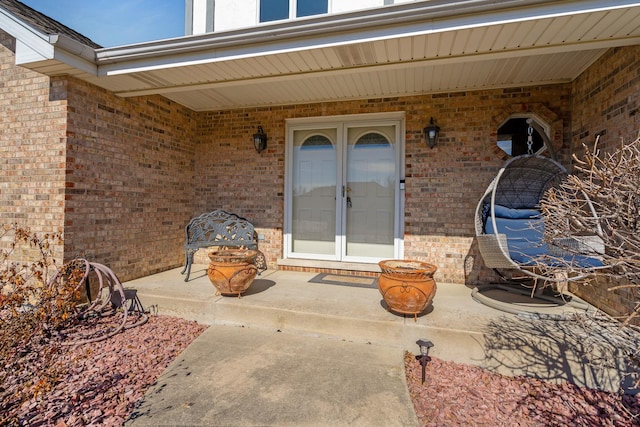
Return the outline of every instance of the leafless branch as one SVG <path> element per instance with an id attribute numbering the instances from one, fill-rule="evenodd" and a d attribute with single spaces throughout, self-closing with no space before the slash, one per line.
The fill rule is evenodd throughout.
<path id="1" fill-rule="evenodd" d="M 549 271 L 560 270 L 576 274 L 597 274 L 606 276 L 612 284 L 610 290 L 630 289 L 635 297 L 640 292 L 640 132 L 638 138 L 630 143 L 621 142 L 613 152 L 605 152 L 598 147 L 598 137 L 592 149 L 584 145 L 584 158 L 574 157 L 575 162 L 574 171 L 560 186 L 549 190 L 540 203 L 545 223 L 545 242 L 560 249 L 564 255 L 557 257 L 553 266 L 540 264 L 540 268 Z M 603 267 L 599 269 L 574 263 L 574 257 L 596 257 L 602 261 Z M 628 322 L 639 313 L 637 301 L 630 301 Z M 598 236 L 596 241 L 589 237 Z"/>

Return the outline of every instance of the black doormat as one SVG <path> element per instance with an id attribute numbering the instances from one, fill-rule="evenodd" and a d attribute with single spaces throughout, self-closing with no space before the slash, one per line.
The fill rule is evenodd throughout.
<path id="1" fill-rule="evenodd" d="M 319 273 L 307 282 L 312 283 L 317 283 L 335 285 L 368 288 L 377 288 L 377 277 L 370 277 L 347 275 L 342 275 L 327 273 Z"/>

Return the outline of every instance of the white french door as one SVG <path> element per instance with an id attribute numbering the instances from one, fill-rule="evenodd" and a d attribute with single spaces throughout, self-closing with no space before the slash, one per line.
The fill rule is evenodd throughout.
<path id="1" fill-rule="evenodd" d="M 401 172 L 401 147 L 402 121 L 386 119 L 351 121 L 338 119 L 325 123 L 290 123 L 288 129 L 286 214 L 285 229 L 285 250 L 287 258 L 302 258 L 351 262 L 376 262 L 382 259 L 396 258 L 401 255 L 401 240 L 400 211 L 402 195 L 399 186 Z"/>

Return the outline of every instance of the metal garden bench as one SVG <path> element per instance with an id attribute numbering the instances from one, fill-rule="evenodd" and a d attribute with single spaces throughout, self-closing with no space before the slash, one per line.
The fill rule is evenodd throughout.
<path id="1" fill-rule="evenodd" d="M 255 263 L 259 273 L 266 270 L 266 261 L 264 256 L 258 249 L 258 239 L 253 225 L 246 219 L 234 214 L 221 210 L 215 210 L 208 213 L 204 213 L 190 220 L 186 227 L 185 265 L 180 274 L 186 273 L 185 282 L 189 280 L 190 273 L 194 255 L 199 249 L 211 247 L 244 248 L 258 251 Z"/>

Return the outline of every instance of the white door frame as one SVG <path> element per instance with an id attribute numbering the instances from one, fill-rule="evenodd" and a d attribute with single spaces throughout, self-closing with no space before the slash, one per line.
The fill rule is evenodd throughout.
<path id="1" fill-rule="evenodd" d="M 338 128 L 338 137 L 343 138 L 343 129 L 353 126 L 365 126 L 396 125 L 396 177 L 394 235 L 394 258 L 403 258 L 404 250 L 404 183 L 405 169 L 404 165 L 405 153 L 405 112 L 392 112 L 390 113 L 380 113 L 287 119 L 286 123 L 285 178 L 283 240 L 283 252 L 284 258 L 308 259 L 319 260 L 340 261 L 342 250 L 336 250 L 336 254 L 331 256 L 312 254 L 292 253 L 292 237 L 293 151 L 293 143 L 294 131 L 327 128 Z M 376 259 L 357 259 L 352 257 L 342 261 L 372 263 L 380 261 Z M 343 203 L 336 203 L 336 220 L 341 221 Z M 339 165 L 344 163 L 344 150 L 338 149 L 337 160 Z M 336 233 L 336 249 L 342 244 L 342 237 Z M 342 180 L 336 183 L 336 194 L 339 194 Z M 342 172 L 338 173 L 342 179 Z"/>

